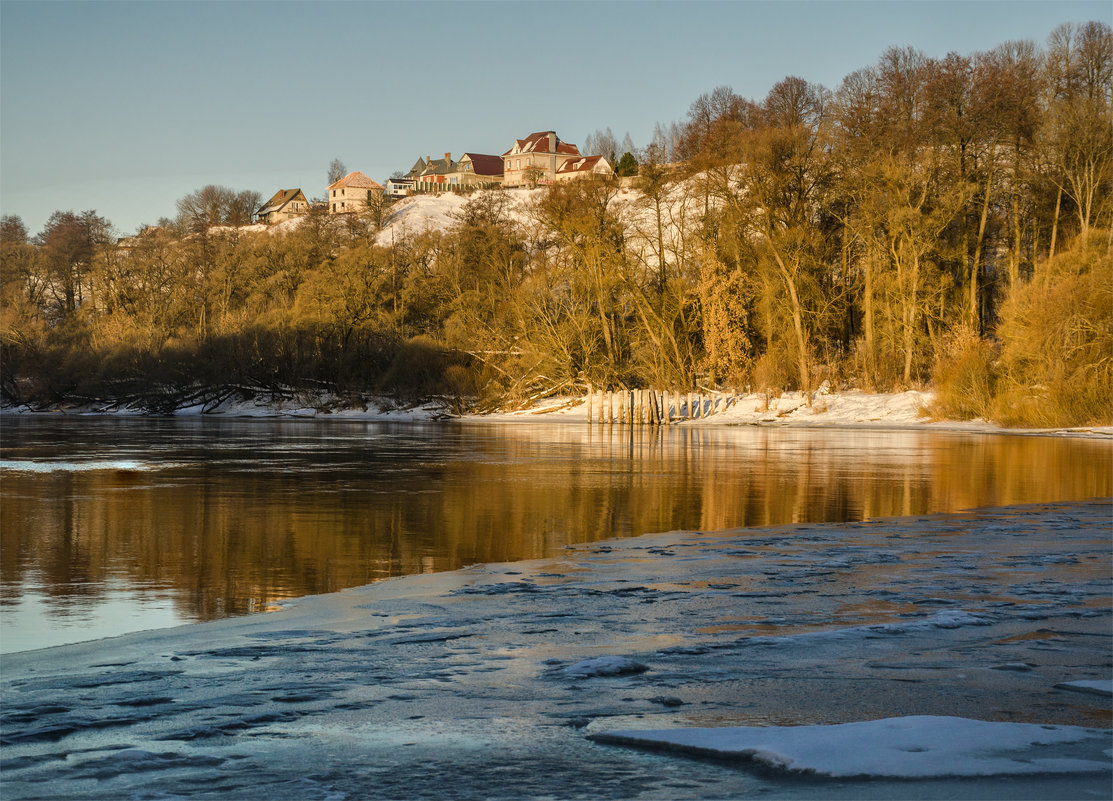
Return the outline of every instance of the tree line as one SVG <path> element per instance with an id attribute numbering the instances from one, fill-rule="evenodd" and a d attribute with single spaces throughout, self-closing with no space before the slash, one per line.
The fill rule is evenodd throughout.
<path id="1" fill-rule="evenodd" d="M 639 153 L 634 189 L 599 180 L 560 184 L 538 192 L 525 209 L 508 191 L 474 193 L 448 229 L 375 240 L 386 215 L 330 217 L 317 211 L 288 233 L 254 233 L 211 226 L 233 218 L 236 193 L 202 192 L 179 206 L 178 224 L 150 228 L 125 249 L 113 243 L 108 223 L 94 213 L 57 212 L 34 239 L 16 218 L 3 219 L 1 385 L 10 401 L 54 402 L 67 398 L 184 391 L 191 386 L 325 387 L 343 394 L 449 395 L 462 406 L 512 401 L 577 387 L 739 388 L 765 391 L 814 390 L 823 383 L 881 391 L 932 385 L 939 413 L 1034 425 L 1110 422 L 1113 384 L 1113 283 L 1110 272 L 1113 165 L 1113 35 L 1108 24 L 1092 22 L 1057 27 L 1044 46 L 1013 41 L 986 52 L 932 59 L 911 48 L 893 48 L 831 90 L 789 76 L 760 99 L 744 99 L 725 86 L 696 98 L 685 120 Z"/>

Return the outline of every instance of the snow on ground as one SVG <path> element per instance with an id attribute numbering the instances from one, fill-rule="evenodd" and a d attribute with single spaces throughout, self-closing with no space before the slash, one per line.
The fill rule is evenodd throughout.
<path id="1" fill-rule="evenodd" d="M 813 394 L 810 407 L 803 392 L 786 392 L 772 398 L 759 393 L 704 393 L 702 403 L 695 399 L 690 413 L 687 393 L 680 394 L 679 408 L 674 394 L 668 402 L 671 423 L 689 426 L 742 425 L 798 427 L 879 428 L 917 428 L 927 430 L 955 430 L 971 432 L 1035 433 L 1032 429 L 1007 429 L 985 420 L 961 421 L 932 418 L 928 411 L 933 398 L 933 392 L 913 390 L 895 393 L 869 393 L 859 390 L 831 391 L 825 388 Z M 582 397 L 550 397 L 521 410 L 482 416 L 482 418 L 502 421 L 531 420 L 587 422 L 588 410 L 586 400 Z M 1042 433 L 1058 433 L 1079 436 L 1113 437 L 1113 427 L 1088 427 L 1072 429 L 1037 430 Z M 592 410 L 593 422 L 599 424 L 599 398 L 597 393 Z"/>
<path id="2" fill-rule="evenodd" d="M 1109 685 L 1111 567 L 1109 502 L 1010 507 L 971 513 L 708 533 L 678 532 L 571 547 L 558 559 L 473 567 L 450 573 L 413 576 L 287 603 L 281 611 L 0 657 L 0 740 L 5 801 L 35 798 L 407 799 L 436 798 L 538 799 L 851 798 L 1110 798 L 1110 697 L 1058 689 L 1061 684 Z M 746 732 L 730 748 L 765 754 L 763 771 L 728 762 L 690 760 L 593 741 L 588 736 L 611 732 L 683 730 L 721 744 L 724 726 Z M 886 779 L 894 775 L 933 775 L 932 781 Z M 871 776 L 822 780 L 821 774 Z M 817 771 L 801 780 L 792 768 Z"/>
<path id="3" fill-rule="evenodd" d="M 394 203 L 382 229 L 376 237 L 376 243 L 383 246 L 389 246 L 399 238 L 419 234 L 430 230 L 446 232 L 457 223 L 459 213 L 470 200 L 484 192 L 471 196 L 458 195 L 450 192 L 437 195 L 427 194 L 409 196 Z M 498 195 L 507 200 L 506 212 L 510 220 L 521 225 L 531 225 L 529 208 L 545 190 L 539 189 L 510 189 L 498 191 Z"/>
<path id="4" fill-rule="evenodd" d="M 592 735 L 597 742 L 660 748 L 701 756 L 746 759 L 773 769 L 831 777 L 855 777 L 922 778 L 1105 772 L 1110 766 L 1102 752 L 1109 742 L 1108 732 L 1088 728 L 974 720 L 945 716 L 911 716 L 824 726 L 695 728 L 637 731 L 611 731 Z M 1065 744 L 1089 744 L 1089 758 L 1040 757 L 1040 746 Z"/>

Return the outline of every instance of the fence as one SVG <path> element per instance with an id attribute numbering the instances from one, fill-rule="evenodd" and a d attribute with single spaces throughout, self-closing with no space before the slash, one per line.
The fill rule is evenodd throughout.
<path id="1" fill-rule="evenodd" d="M 705 419 L 730 407 L 736 400 L 734 395 L 672 392 L 655 390 L 593 391 L 589 389 L 585 398 L 588 423 L 631 425 L 664 425 L 685 420 Z"/>

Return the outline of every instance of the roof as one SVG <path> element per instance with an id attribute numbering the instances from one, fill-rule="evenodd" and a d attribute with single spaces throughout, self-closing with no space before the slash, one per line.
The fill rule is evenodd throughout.
<path id="1" fill-rule="evenodd" d="M 456 166 L 458 162 L 447 160 L 443 158 L 434 160 L 430 159 L 426 164 L 425 168 L 418 174 L 422 176 L 427 175 L 432 175 L 445 174 L 456 171 Z"/>
<path id="2" fill-rule="evenodd" d="M 556 171 L 557 174 L 565 174 L 585 172 L 593 172 L 601 161 L 606 167 L 608 171 L 613 171 L 609 163 L 602 155 L 596 156 L 585 157 L 578 159 L 571 159 L 563 163 Z"/>
<path id="3" fill-rule="evenodd" d="M 554 131 L 533 132 L 524 140 L 516 140 L 515 146 L 501 155 L 504 157 L 517 151 L 519 153 L 550 153 L 548 138 L 551 133 L 556 139 L 556 153 L 566 155 L 581 155 L 576 145 L 563 142 L 556 136 Z"/>
<path id="4" fill-rule="evenodd" d="M 374 189 L 383 190 L 382 185 L 371 179 L 360 171 L 354 171 L 335 182 L 328 187 L 329 190 L 340 188 L 351 188 Z"/>
<path id="5" fill-rule="evenodd" d="M 309 203 L 299 187 L 292 189 L 281 189 L 256 212 L 256 215 L 263 215 L 279 211 L 286 205 L 294 200 L 299 199 L 303 202 Z"/>
<path id="6" fill-rule="evenodd" d="M 504 172 L 504 163 L 501 156 L 471 153 L 465 153 L 461 158 L 461 162 L 465 159 L 470 160 L 473 166 L 472 169 L 473 173 L 477 175 L 501 176 Z"/>

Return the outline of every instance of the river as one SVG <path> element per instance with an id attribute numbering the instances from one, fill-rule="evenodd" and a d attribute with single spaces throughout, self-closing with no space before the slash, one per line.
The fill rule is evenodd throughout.
<path id="1" fill-rule="evenodd" d="M 411 423 L 392 424 L 333 421 L 5 416 L 0 431 L 0 651 L 13 652 L 273 609 L 282 599 L 331 592 L 394 576 L 449 570 L 480 562 L 506 562 L 555 555 L 570 544 L 670 530 L 719 530 L 745 526 L 853 521 L 1016 504 L 1079 500 L 1113 495 L 1113 462 L 1108 440 L 917 431 L 824 430 L 744 427 L 593 428 L 583 424 Z"/>

